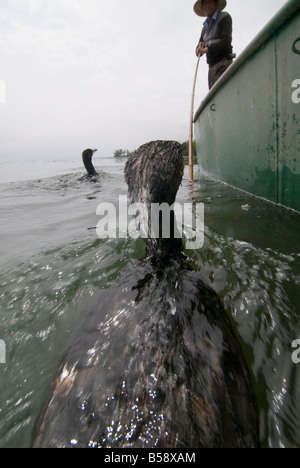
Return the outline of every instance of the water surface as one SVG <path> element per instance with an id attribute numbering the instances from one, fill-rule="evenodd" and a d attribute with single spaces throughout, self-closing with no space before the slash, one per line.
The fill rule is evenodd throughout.
<path id="1" fill-rule="evenodd" d="M 76 332 L 95 303 L 100 291 L 116 285 L 120 275 L 133 262 L 139 262 L 145 252 L 141 239 L 98 239 L 95 228 L 98 221 L 96 210 L 99 203 L 106 202 L 118 203 L 119 196 L 128 193 L 123 177 L 124 161 L 97 160 L 100 176 L 97 182 L 78 182 L 83 173 L 80 163 L 65 161 L 58 171 L 58 158 L 39 167 L 24 165 L 19 171 L 21 162 L 11 163 L 10 172 L 3 170 L 8 167 L 1 163 L 2 179 L 0 185 L 1 244 L 0 249 L 1 268 L 0 279 L 0 338 L 6 342 L 8 363 L 0 365 L 0 447 L 31 447 L 33 432 L 59 366 Z M 300 445 L 300 366 L 292 363 L 292 342 L 300 337 L 300 215 L 244 193 L 200 175 L 191 187 L 186 173 L 176 201 L 183 203 L 194 201 L 205 203 L 205 240 L 203 249 L 185 252 L 223 300 L 239 338 L 252 376 L 254 390 L 258 401 L 260 417 L 261 442 L 264 447 L 295 447 Z"/>

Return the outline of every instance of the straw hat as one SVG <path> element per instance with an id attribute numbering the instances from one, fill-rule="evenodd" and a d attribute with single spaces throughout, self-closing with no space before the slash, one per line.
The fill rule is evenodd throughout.
<path id="1" fill-rule="evenodd" d="M 204 14 L 203 7 L 203 0 L 198 0 L 194 6 L 194 10 L 197 15 L 200 16 L 205 17 L 206 15 Z M 227 5 L 227 1 L 225 0 L 218 0 L 218 5 L 217 7 L 218 11 L 222 11 L 226 6 Z"/>

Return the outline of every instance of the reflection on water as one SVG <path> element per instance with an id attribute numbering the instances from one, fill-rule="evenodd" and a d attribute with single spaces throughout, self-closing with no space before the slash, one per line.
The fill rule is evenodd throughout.
<path id="1" fill-rule="evenodd" d="M 205 204 L 206 241 L 203 250 L 191 253 L 203 274 L 210 279 L 212 285 L 220 294 L 241 338 L 243 349 L 253 374 L 254 384 L 260 408 L 261 430 L 261 437 L 263 445 L 272 447 L 299 446 L 300 439 L 298 415 L 300 407 L 300 367 L 292 363 L 292 342 L 300 336 L 299 317 L 300 307 L 300 214 L 253 197 L 207 178 L 203 177 L 195 185 L 195 196 Z"/>
<path id="2" fill-rule="evenodd" d="M 0 338 L 6 342 L 7 364 L 0 367 L 0 447 L 29 447 L 32 443 L 32 433 L 60 363 L 77 330 L 97 300 L 100 291 L 114 285 L 130 261 L 138 262 L 145 252 L 141 240 L 99 240 L 93 228 L 97 225 L 96 209 L 99 202 L 106 201 L 118 203 L 118 196 L 127 192 L 121 171 L 107 169 L 97 186 L 77 185 L 75 176 L 62 176 L 31 183 L 25 182 L 1 186 L 1 259 L 3 263 L 0 276 L 0 311 L 1 315 Z M 237 333 L 250 370 L 259 407 L 262 445 L 268 447 L 298 447 L 300 443 L 300 366 L 292 363 L 292 342 L 300 337 L 299 311 L 300 296 L 300 215 L 238 191 L 204 177 L 199 177 L 191 188 L 186 177 L 177 197 L 178 202 L 198 201 L 205 204 L 205 243 L 201 250 L 185 252 L 222 299 Z"/>

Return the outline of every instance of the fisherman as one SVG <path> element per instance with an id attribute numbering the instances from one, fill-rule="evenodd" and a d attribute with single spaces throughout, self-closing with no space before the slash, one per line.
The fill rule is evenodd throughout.
<path id="1" fill-rule="evenodd" d="M 196 49 L 197 56 L 206 54 L 209 67 L 209 73 L 208 80 L 210 89 L 222 75 L 232 63 L 235 56 L 232 51 L 232 19 L 229 13 L 223 11 L 227 4 L 227 0 L 198 0 L 194 6 L 194 10 L 197 15 L 202 17 L 206 17 L 200 39 Z"/>

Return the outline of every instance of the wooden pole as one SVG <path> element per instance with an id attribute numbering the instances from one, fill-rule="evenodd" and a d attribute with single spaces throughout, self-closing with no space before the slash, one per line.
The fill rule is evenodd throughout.
<path id="1" fill-rule="evenodd" d="M 189 176 L 190 180 L 193 180 L 194 176 L 193 165 L 193 129 L 194 109 L 195 90 L 196 86 L 197 78 L 198 71 L 201 55 L 199 54 L 197 62 L 194 80 L 192 94 L 191 106 L 190 121 L 190 125 L 189 146 Z"/>

